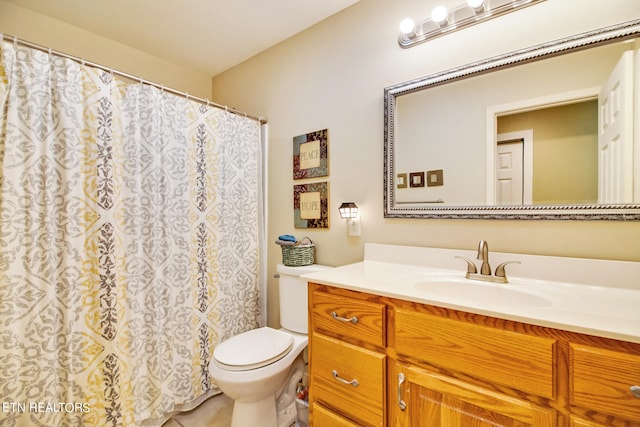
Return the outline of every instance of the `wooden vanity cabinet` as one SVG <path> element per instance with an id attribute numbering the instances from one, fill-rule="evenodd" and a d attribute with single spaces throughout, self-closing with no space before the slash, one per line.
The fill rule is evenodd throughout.
<path id="1" fill-rule="evenodd" d="M 640 384 L 640 345 L 506 320 L 320 285 L 310 284 L 310 422 L 315 426 L 386 425 L 392 427 L 532 426 L 547 427 L 597 427 L 611 426 L 640 427 L 640 399 L 633 396 L 629 387 Z M 362 379 L 362 386 L 346 386 L 330 375 L 339 366 L 355 378 Z M 357 316 L 359 322 L 353 323 L 343 320 Z M 378 379 L 379 388 L 371 384 Z"/>
<path id="2" fill-rule="evenodd" d="M 309 357 L 310 385 L 310 424 L 318 426 L 385 426 L 386 351 L 386 305 L 374 297 L 367 295 L 319 285 L 310 285 L 309 294 L 310 322 Z"/>

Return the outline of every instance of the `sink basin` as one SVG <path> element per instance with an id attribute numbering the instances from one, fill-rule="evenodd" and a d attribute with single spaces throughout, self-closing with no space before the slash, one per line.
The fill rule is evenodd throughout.
<path id="1" fill-rule="evenodd" d="M 552 306 L 552 301 L 544 297 L 523 291 L 509 284 L 497 284 L 457 277 L 443 278 L 445 277 L 434 277 L 436 278 L 424 280 L 413 285 L 417 289 L 422 290 L 434 297 L 450 299 L 457 301 L 470 300 L 493 306 L 530 307 L 543 307 Z"/>

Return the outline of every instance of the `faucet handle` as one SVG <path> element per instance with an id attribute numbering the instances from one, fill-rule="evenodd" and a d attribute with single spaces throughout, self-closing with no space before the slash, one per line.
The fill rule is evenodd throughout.
<path id="1" fill-rule="evenodd" d="M 511 264 L 521 264 L 521 262 L 519 261 L 509 261 L 502 263 L 497 266 L 495 272 L 495 276 L 498 277 L 502 277 L 506 278 L 506 275 L 505 266 Z"/>
<path id="2" fill-rule="evenodd" d="M 454 258 L 462 259 L 463 260 L 467 262 L 467 274 L 477 274 L 477 270 L 476 266 L 473 261 L 469 260 L 469 259 L 462 256 L 454 256 Z"/>

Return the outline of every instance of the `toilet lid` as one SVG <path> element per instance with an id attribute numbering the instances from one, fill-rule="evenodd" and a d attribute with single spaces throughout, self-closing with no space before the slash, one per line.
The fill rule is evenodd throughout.
<path id="1" fill-rule="evenodd" d="M 291 350 L 293 343 L 293 336 L 287 333 L 267 327 L 262 327 L 242 333 L 224 341 L 215 348 L 213 356 L 216 363 L 221 367 L 228 370 L 247 370 L 256 369 L 274 362 L 280 359 Z"/>

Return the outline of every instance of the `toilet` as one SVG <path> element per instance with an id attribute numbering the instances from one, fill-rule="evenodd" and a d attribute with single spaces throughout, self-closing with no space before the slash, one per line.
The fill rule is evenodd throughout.
<path id="1" fill-rule="evenodd" d="M 210 373 L 216 384 L 225 395 L 234 400 L 231 427 L 261 426 L 270 427 L 289 427 L 296 421 L 296 408 L 295 404 L 296 388 L 305 371 L 303 352 L 308 343 L 308 317 L 307 282 L 299 276 L 332 267 L 314 264 L 298 267 L 285 266 L 278 263 L 281 329 L 262 327 L 242 333 L 224 341 L 215 348 L 210 366 Z"/>

